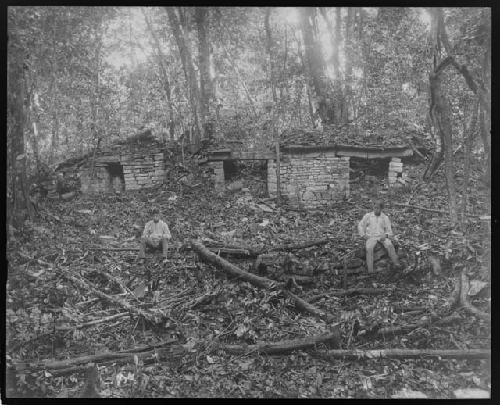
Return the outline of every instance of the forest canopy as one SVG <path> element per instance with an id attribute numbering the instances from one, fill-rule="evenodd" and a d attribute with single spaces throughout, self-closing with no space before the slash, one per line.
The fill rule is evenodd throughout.
<path id="1" fill-rule="evenodd" d="M 9 125 L 9 168 L 17 157 L 25 153 L 27 169 L 37 171 L 41 163 L 52 165 L 65 158 L 87 153 L 100 145 L 124 138 L 142 129 L 150 129 L 163 140 L 182 140 L 196 145 L 203 139 L 241 140 L 251 146 L 271 145 L 277 136 L 290 129 L 338 130 L 348 137 L 361 136 L 365 143 L 382 143 L 384 139 L 395 137 L 430 146 L 435 155 L 426 175 L 432 175 L 443 158 L 452 138 L 456 146 L 464 144 L 469 128 L 480 136 L 472 149 L 484 152 L 485 161 L 489 163 L 491 24 L 490 8 L 284 7 L 8 7 Z M 443 117 L 436 116 L 432 86 L 437 86 L 447 105 Z"/>

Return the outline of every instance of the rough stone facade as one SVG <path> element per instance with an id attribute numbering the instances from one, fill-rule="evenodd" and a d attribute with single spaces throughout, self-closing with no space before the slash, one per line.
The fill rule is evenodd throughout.
<path id="1" fill-rule="evenodd" d="M 406 184 L 407 178 L 407 173 L 404 172 L 403 168 L 403 164 L 400 158 L 392 158 L 389 164 L 388 176 L 388 180 L 389 186 L 402 185 Z"/>
<path id="2" fill-rule="evenodd" d="M 163 183 L 165 175 L 164 160 L 163 152 L 149 155 L 129 155 L 121 156 L 120 162 L 122 163 L 123 167 L 125 186 L 126 190 L 134 190 L 142 188 L 149 187 Z"/>
<path id="3" fill-rule="evenodd" d="M 93 178 L 91 175 L 90 160 L 85 166 L 80 168 L 80 175 L 81 191 L 84 193 L 100 193 L 142 189 L 158 185 L 163 183 L 165 176 L 165 169 L 164 154 L 158 150 L 154 150 L 146 152 L 131 154 L 114 155 L 104 154 L 99 154 L 95 165 Z"/>
<path id="4" fill-rule="evenodd" d="M 349 157 L 337 157 L 333 151 L 328 152 L 298 153 L 284 155 L 280 163 L 280 185 L 281 195 L 286 198 L 291 205 L 302 206 L 306 208 L 313 208 L 326 205 L 331 202 L 349 196 Z M 277 189 L 276 164 L 274 160 L 268 160 L 267 177 L 268 190 L 270 197 L 276 197 Z"/>
<path id="5" fill-rule="evenodd" d="M 223 161 L 216 161 L 208 163 L 209 167 L 213 170 L 213 174 L 212 177 L 216 191 L 221 191 L 224 189 L 225 183 L 225 179 L 223 165 Z"/>
<path id="6" fill-rule="evenodd" d="M 103 193 L 115 191 L 124 191 L 124 181 L 118 177 L 112 177 L 105 166 L 98 166 L 96 165 L 93 178 L 91 178 L 91 168 L 82 168 L 80 171 L 81 192 L 86 194 L 97 193 Z"/>

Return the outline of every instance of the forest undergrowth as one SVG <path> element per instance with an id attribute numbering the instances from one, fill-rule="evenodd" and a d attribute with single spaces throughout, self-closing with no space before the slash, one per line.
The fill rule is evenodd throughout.
<path id="1" fill-rule="evenodd" d="M 457 230 L 449 226 L 445 181 L 440 171 L 428 184 L 419 180 L 425 167 L 409 166 L 410 185 L 389 191 L 383 187 L 381 178 L 374 184 L 361 179 L 351 186 L 350 198 L 321 211 L 294 211 L 269 200 L 254 198 L 255 205 L 241 192 L 218 194 L 202 178 L 193 185 L 174 183 L 146 191 L 94 197 L 80 195 L 73 201 L 46 201 L 40 204 L 36 222 L 27 222 L 23 229 L 11 229 L 8 248 L 9 272 L 7 287 L 7 362 L 11 396 L 76 397 L 85 380 L 82 370 L 37 367 L 33 364 L 115 352 L 136 353 L 126 360 L 96 361 L 100 379 L 98 394 L 103 397 L 317 397 L 356 398 L 396 397 L 417 391 L 431 398 L 451 398 L 456 389 L 471 388 L 490 389 L 490 360 L 430 359 L 357 359 L 328 358 L 326 345 L 273 356 L 249 350 L 233 355 L 223 348 L 229 344 L 247 347 L 260 342 L 273 342 L 316 336 L 331 330 L 331 325 L 295 309 L 290 299 L 233 278 L 203 262 L 188 247 L 193 238 L 207 244 L 242 245 L 260 248 L 327 238 L 332 241 L 295 252 L 301 261 L 333 263 L 363 242 L 356 237 L 356 225 L 376 197 L 384 198 L 405 268 L 399 272 L 385 271 L 386 263 L 379 263 L 379 273 L 349 274 L 346 280 L 325 268 L 312 284 L 301 285 L 296 293 L 306 300 L 321 295 L 314 305 L 333 315 L 342 335 L 340 349 L 482 349 L 490 347 L 490 323 L 450 303 L 456 280 L 465 267 L 473 287 L 490 285 L 490 230 L 478 217 L 489 214 L 487 189 L 481 189 L 479 168 L 470 174 L 477 193 L 469 193 L 467 225 Z M 167 264 L 158 254 L 150 253 L 144 264 L 137 264 L 138 231 L 149 219 L 149 208 L 158 206 L 173 235 Z M 156 360 L 139 354 L 178 344 L 183 355 Z M 482 311 L 490 313 L 489 288 L 470 296 L 471 303 Z M 380 294 L 342 296 L 328 294 L 346 287 L 380 289 Z M 252 271 L 253 260 L 225 257 L 243 270 Z M 158 324 L 144 320 L 135 310 L 143 310 L 162 319 Z M 95 290 L 129 304 L 134 310 L 129 310 L 98 295 Z M 431 256 L 439 258 L 441 271 L 433 273 Z M 454 314 L 454 321 L 439 325 L 439 320 Z M 408 327 L 403 333 L 389 333 L 399 326 Z M 417 209 L 410 206 L 425 207 L 445 213 Z"/>

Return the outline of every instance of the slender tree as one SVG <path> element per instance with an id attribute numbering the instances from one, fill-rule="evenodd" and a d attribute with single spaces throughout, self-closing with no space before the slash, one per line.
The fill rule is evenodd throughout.
<path id="1" fill-rule="evenodd" d="M 211 136 L 210 121 L 210 105 L 214 96 L 213 85 L 210 73 L 210 48 L 209 25 L 209 8 L 203 7 L 196 7 L 195 14 L 198 38 L 198 63 L 200 74 L 200 95 L 201 113 L 203 118 L 204 128 L 204 137 Z"/>
<path id="2" fill-rule="evenodd" d="M 184 15 L 181 9 L 179 7 L 180 20 L 173 7 L 166 7 L 168 17 L 179 51 L 189 93 L 189 98 L 195 125 L 195 131 L 194 144 L 198 145 L 200 141 L 200 137 L 202 133 L 203 118 L 200 113 L 200 92 L 196 77 L 189 39 L 184 28 L 180 21 L 186 21 Z"/>
<path id="3" fill-rule="evenodd" d="M 440 33 L 443 28 L 440 16 L 440 8 L 433 11 L 433 18 L 435 22 L 435 31 L 436 35 L 434 43 L 434 67 L 429 77 L 430 87 L 430 113 L 433 124 L 441 137 L 445 163 L 445 173 L 448 193 L 450 217 L 452 224 L 456 225 L 458 221 L 458 217 L 456 199 L 456 190 L 454 176 L 452 137 L 451 107 L 449 102 L 443 93 L 442 82 L 443 73 L 448 66 L 452 64 L 453 59 L 449 56 L 440 61 L 441 50 Z"/>
<path id="4" fill-rule="evenodd" d="M 17 27 L 10 25 L 9 30 L 8 46 L 9 52 L 9 59 L 7 76 L 8 80 L 8 96 L 7 125 L 9 144 L 10 150 L 8 154 L 9 158 L 9 187 L 7 195 L 9 199 L 8 210 L 8 222 L 15 226 L 20 226 L 26 215 L 32 220 L 34 216 L 34 210 L 29 198 L 29 186 L 26 173 L 26 161 L 24 131 L 25 115 L 25 105 L 24 101 L 25 93 L 25 82 L 23 76 L 23 69 L 29 69 L 25 62 L 24 51 L 20 43 L 16 32 Z"/>
<path id="5" fill-rule="evenodd" d="M 153 40 L 155 52 L 155 54 L 161 75 L 161 79 L 163 86 L 164 93 L 167 100 L 168 113 L 169 121 L 169 135 L 171 140 L 173 140 L 175 135 L 175 130 L 174 111 L 172 98 L 172 94 L 167 66 L 167 61 L 161 47 L 160 42 L 152 24 L 149 18 L 143 9 L 143 14 L 145 19 L 148 30 Z"/>

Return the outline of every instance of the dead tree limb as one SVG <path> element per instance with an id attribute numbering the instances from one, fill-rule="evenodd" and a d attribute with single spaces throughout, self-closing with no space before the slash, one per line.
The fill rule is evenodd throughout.
<path id="1" fill-rule="evenodd" d="M 202 260 L 219 268 L 231 275 L 248 282 L 258 287 L 266 289 L 273 289 L 277 284 L 275 281 L 249 273 L 241 269 L 213 253 L 201 243 L 193 240 L 191 243 L 193 250 L 199 255 Z"/>
<path id="2" fill-rule="evenodd" d="M 94 326 L 98 324 L 110 321 L 116 319 L 125 317 L 129 315 L 128 311 L 125 313 L 121 313 L 109 316 L 91 321 L 84 323 L 72 326 L 56 326 L 55 330 L 58 331 L 67 331 L 71 330 L 84 328 Z"/>
<path id="3" fill-rule="evenodd" d="M 470 303 L 467 296 L 469 289 L 469 281 L 468 277 L 466 273 L 466 269 L 463 269 L 461 275 L 460 302 L 461 306 L 470 313 L 486 321 L 487 322 L 491 322 L 491 316 L 487 313 L 480 310 L 474 306 Z"/>
<path id="4" fill-rule="evenodd" d="M 261 253 L 273 252 L 278 251 L 287 251 L 298 250 L 307 248 L 315 246 L 320 246 L 328 243 L 332 240 L 329 238 L 324 238 L 326 239 L 322 239 L 304 242 L 296 244 L 291 244 L 278 246 L 263 250 Z"/>
<path id="5" fill-rule="evenodd" d="M 338 329 L 334 329 L 334 331 L 326 334 L 299 339 L 282 341 L 271 343 L 260 343 L 260 344 L 244 346 L 240 345 L 228 345 L 220 346 L 219 348 L 231 354 L 240 354 L 252 352 L 257 352 L 269 354 L 279 354 L 288 353 L 293 351 L 307 349 L 322 344 L 332 347 L 339 347 L 340 345 L 341 337 Z"/>
<path id="6" fill-rule="evenodd" d="M 330 350 L 321 356 L 330 359 L 345 359 L 349 360 L 372 359 L 386 358 L 397 359 L 418 359 L 422 358 L 453 359 L 491 359 L 491 350 L 487 349 L 455 350 L 441 350 L 419 349 L 385 349 L 381 350 Z"/>
<path id="7" fill-rule="evenodd" d="M 104 271 L 97 269 L 88 269 L 89 272 L 94 272 L 101 275 L 117 285 L 118 285 L 122 293 L 129 294 L 133 296 L 133 293 L 126 287 L 122 281 L 110 274 Z"/>
<path id="8" fill-rule="evenodd" d="M 30 373 L 45 370 L 54 376 L 61 376 L 84 371 L 90 362 L 95 363 L 125 363 L 133 361 L 135 356 L 146 364 L 176 357 L 184 356 L 186 353 L 185 349 L 180 345 L 173 345 L 166 348 L 162 347 L 154 348 L 153 350 L 138 352 L 136 351 L 107 353 L 80 357 L 61 361 L 47 361 L 40 363 L 29 363 L 21 362 L 16 364 L 15 367 L 18 372 L 26 373 L 28 369 Z M 162 344 L 164 347 L 167 343 Z"/>
<path id="9" fill-rule="evenodd" d="M 416 209 L 437 213 L 447 215 L 449 215 L 449 212 L 442 210 L 433 209 L 420 206 L 407 204 L 399 203 L 392 203 L 393 205 L 408 208 Z M 467 214 L 467 216 L 476 218 L 479 216 L 471 214 Z"/>
<path id="10" fill-rule="evenodd" d="M 289 291 L 283 289 L 283 284 L 272 280 L 249 273 L 241 269 L 211 252 L 202 244 L 192 239 L 191 245 L 194 250 L 204 262 L 211 264 L 221 269 L 230 275 L 235 276 L 242 280 L 246 281 L 258 287 L 270 290 L 277 289 L 281 289 L 283 294 L 293 300 L 298 309 L 302 310 L 329 322 L 333 319 L 333 316 L 322 311 Z"/>
<path id="11" fill-rule="evenodd" d="M 113 304 L 121 307 L 130 312 L 142 317 L 147 320 L 153 323 L 159 323 L 164 316 L 160 313 L 152 313 L 139 308 L 137 308 L 125 301 L 115 297 L 106 294 L 100 291 L 89 283 L 65 272 L 60 272 L 63 276 L 81 288 L 85 290 L 89 291 L 98 296 Z"/>
<path id="12" fill-rule="evenodd" d="M 365 295 L 375 295 L 384 294 L 392 291 L 392 290 L 376 288 L 354 288 L 350 289 L 333 291 L 326 293 L 315 295 L 307 299 L 310 302 L 315 302 L 325 297 L 334 296 L 342 296 Z"/>
<path id="13" fill-rule="evenodd" d="M 428 319 L 411 324 L 393 327 L 388 327 L 377 329 L 367 333 L 368 336 L 392 336 L 400 334 L 407 333 L 413 330 L 418 328 L 423 327 L 434 325 L 443 325 L 459 321 L 463 318 L 456 314 L 451 315 L 443 318 L 440 316 L 432 316 Z"/>
<path id="14" fill-rule="evenodd" d="M 303 312 L 307 312 L 323 320 L 328 323 L 332 322 L 334 318 L 333 315 L 327 313 L 317 308 L 308 302 L 299 297 L 291 292 L 287 290 L 282 290 L 284 295 L 290 298 L 294 301 L 296 307 Z"/>
<path id="15" fill-rule="evenodd" d="M 217 254 L 237 256 L 247 258 L 253 258 L 257 256 L 257 253 L 250 249 L 243 248 L 221 247 L 207 246 L 206 248 L 212 252 Z M 104 251 L 139 251 L 139 247 L 124 247 L 116 248 L 112 247 L 91 246 L 87 247 L 89 250 Z M 174 252 L 178 250 L 178 248 L 174 246 L 175 247 L 168 247 L 168 252 Z M 187 250 L 191 250 L 190 246 L 184 246 L 183 249 Z"/>

